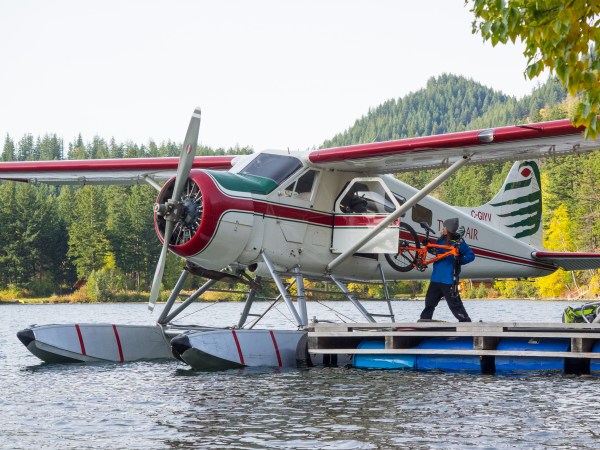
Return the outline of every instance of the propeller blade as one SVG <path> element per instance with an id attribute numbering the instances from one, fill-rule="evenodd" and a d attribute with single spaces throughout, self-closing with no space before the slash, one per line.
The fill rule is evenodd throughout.
<path id="1" fill-rule="evenodd" d="M 189 176 L 193 163 L 195 157 L 200 125 L 201 111 L 198 106 L 192 115 L 184 141 L 179 160 L 173 193 L 171 199 L 168 203 L 172 205 L 176 204 L 180 198 Z M 152 312 L 158 298 L 166 261 L 167 253 L 174 227 L 174 218 L 166 214 L 165 221 L 164 242 L 156 269 L 151 289 L 148 308 Z"/>
<path id="2" fill-rule="evenodd" d="M 180 156 L 172 198 L 173 199 L 178 202 L 190 172 L 195 157 L 200 125 L 201 111 L 199 107 L 197 107 L 192 115 L 184 141 Z"/>
<path id="3" fill-rule="evenodd" d="M 158 298 L 166 261 L 166 258 L 168 247 L 174 227 L 173 221 L 167 219 L 166 223 L 164 237 L 164 242 L 156 269 L 149 298 L 148 309 L 152 312 Z"/>

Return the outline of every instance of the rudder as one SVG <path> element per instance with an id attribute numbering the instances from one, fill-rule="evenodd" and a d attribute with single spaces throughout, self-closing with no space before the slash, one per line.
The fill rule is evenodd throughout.
<path id="1" fill-rule="evenodd" d="M 535 161 L 517 161 L 513 165 L 502 187 L 491 201 L 477 208 L 458 208 L 477 219 L 490 223 L 494 227 L 508 235 L 527 243 L 537 248 L 542 248 L 542 229 L 541 225 L 542 211 L 541 181 L 539 167 Z"/>

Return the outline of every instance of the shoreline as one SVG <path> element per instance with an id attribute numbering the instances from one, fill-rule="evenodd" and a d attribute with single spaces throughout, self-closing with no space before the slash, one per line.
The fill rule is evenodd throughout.
<path id="1" fill-rule="evenodd" d="M 47 297 L 49 298 L 16 299 L 6 300 L 0 298 L 0 305 L 41 305 L 64 304 L 143 304 L 148 300 L 138 300 L 132 299 L 128 300 L 108 301 L 103 302 L 99 301 L 94 301 L 76 300 L 65 298 Z M 461 299 L 466 302 L 491 301 L 521 301 L 542 302 L 551 301 L 585 303 L 590 303 L 600 301 L 600 299 L 576 299 L 554 298 L 545 298 L 541 299 L 531 298 L 499 298 L 469 299 Z M 223 299 L 215 300 L 195 300 L 200 303 L 236 302 L 241 303 L 245 300 Z M 405 302 L 424 301 L 424 297 L 417 297 L 415 298 L 397 298 L 389 299 L 393 302 Z M 386 301 L 383 299 L 361 299 L 362 302 L 381 301 Z M 337 300 L 325 300 L 326 301 L 345 302 L 346 298 Z M 317 300 L 307 299 L 307 302 L 323 301 L 323 300 Z M 157 304 L 164 304 L 164 301 L 158 301 Z M 269 302 L 266 300 L 256 301 L 259 302 Z M 183 303 L 179 299 L 176 303 Z"/>

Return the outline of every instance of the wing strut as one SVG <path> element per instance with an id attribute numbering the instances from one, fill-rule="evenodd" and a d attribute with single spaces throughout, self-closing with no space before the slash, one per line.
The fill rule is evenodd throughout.
<path id="1" fill-rule="evenodd" d="M 160 324 L 166 324 L 170 322 L 205 292 L 211 288 L 218 280 L 214 279 L 208 279 L 208 281 L 199 288 L 189 297 L 182 303 L 179 306 L 176 310 L 169 314 L 158 323 Z"/>
<path id="2" fill-rule="evenodd" d="M 296 275 L 297 299 L 298 305 L 300 312 L 301 319 L 303 324 L 308 325 L 308 316 L 304 286 L 304 279 L 299 267 L 297 265 L 294 269 L 295 277 Z"/>
<path id="3" fill-rule="evenodd" d="M 147 184 L 153 187 L 159 192 L 162 190 L 162 186 L 160 185 L 153 179 L 148 175 L 144 175 L 142 178 Z"/>
<path id="4" fill-rule="evenodd" d="M 331 274 L 329 276 L 334 282 L 344 293 L 351 302 L 364 317 L 371 323 L 376 323 L 376 321 L 373 317 L 373 315 L 368 312 L 360 302 L 360 301 L 355 298 L 347 287 L 340 281 Z"/>
<path id="5" fill-rule="evenodd" d="M 303 322 L 300 316 L 293 303 L 290 295 L 283 284 L 278 276 L 272 263 L 268 258 L 262 250 L 261 254 L 264 261 L 278 289 L 290 312 L 293 316 L 296 323 L 298 327 L 306 326 L 308 324 Z"/>
<path id="6" fill-rule="evenodd" d="M 158 324 L 164 325 L 168 322 L 165 319 L 169 313 L 181 291 L 186 280 L 189 275 L 189 271 L 187 270 L 187 266 L 185 266 L 175 286 L 168 299 L 162 312 L 157 321 Z"/>
<path id="7" fill-rule="evenodd" d="M 442 173 L 435 178 L 427 185 L 413 196 L 385 219 L 376 226 L 373 230 L 358 241 L 350 248 L 341 254 L 327 265 L 326 270 L 330 274 L 332 270 L 349 257 L 358 251 L 361 247 L 380 233 L 395 220 L 402 216 L 407 211 L 415 205 L 419 201 L 425 197 L 433 190 L 441 184 L 448 178 L 470 161 L 470 156 L 465 155 L 455 162 Z"/>

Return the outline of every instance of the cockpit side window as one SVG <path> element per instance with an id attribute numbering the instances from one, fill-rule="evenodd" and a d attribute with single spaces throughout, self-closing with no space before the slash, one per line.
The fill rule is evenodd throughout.
<path id="1" fill-rule="evenodd" d="M 240 171 L 240 174 L 252 175 L 270 179 L 279 184 L 291 176 L 291 175 L 302 167 L 301 161 L 294 157 L 285 155 L 279 155 L 263 153 L 254 158 L 245 168 Z"/>
<path id="2" fill-rule="evenodd" d="M 281 194 L 286 197 L 290 197 L 297 198 L 300 200 L 310 200 L 312 190 L 315 183 L 315 180 L 318 172 L 314 170 L 308 170 L 308 171 L 284 188 Z"/>

